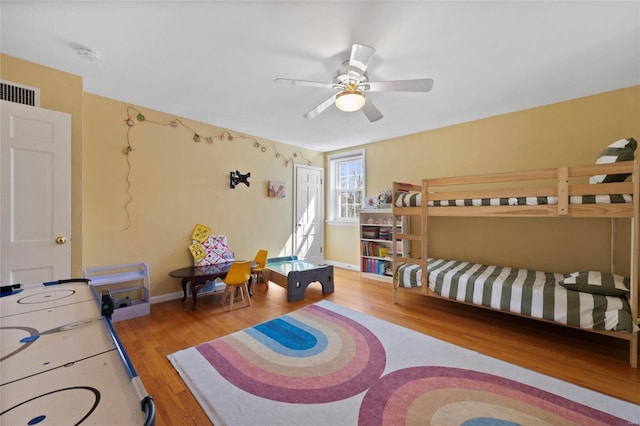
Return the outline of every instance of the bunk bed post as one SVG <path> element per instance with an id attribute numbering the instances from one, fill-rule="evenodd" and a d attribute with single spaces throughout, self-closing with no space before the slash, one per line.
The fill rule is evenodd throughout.
<path id="1" fill-rule="evenodd" d="M 395 212 L 396 206 L 395 194 L 396 194 L 399 186 L 399 182 L 393 182 L 392 187 L 392 192 L 393 196 L 392 201 L 392 218 L 394 226 L 392 228 L 392 238 L 393 244 L 391 244 L 392 250 L 392 274 L 393 288 L 392 299 L 393 303 L 397 303 L 398 279 L 398 275 L 397 270 L 398 266 L 397 255 L 397 237 L 396 216 Z"/>
<path id="2" fill-rule="evenodd" d="M 629 299 L 631 307 L 631 313 L 633 324 L 638 325 L 638 306 L 639 300 L 638 293 L 640 285 L 639 267 L 640 259 L 640 253 L 639 251 L 640 241 L 640 170 L 638 160 L 634 160 L 634 168 L 632 176 L 633 186 L 633 214 L 631 220 L 631 237 L 630 260 L 630 292 Z M 630 344 L 630 363 L 633 368 L 638 368 L 638 332 L 634 332 L 631 337 Z"/>
<path id="3" fill-rule="evenodd" d="M 561 167 L 557 169 L 558 200 L 558 216 L 567 216 L 569 211 L 569 172 L 568 167 Z"/>
<path id="4" fill-rule="evenodd" d="M 422 293 L 426 295 L 429 291 L 428 284 L 428 231 L 427 227 L 428 219 L 428 197 L 429 179 L 422 179 L 421 198 L 422 202 L 420 219 L 421 217 L 421 260 L 420 264 L 422 269 L 421 278 Z"/>

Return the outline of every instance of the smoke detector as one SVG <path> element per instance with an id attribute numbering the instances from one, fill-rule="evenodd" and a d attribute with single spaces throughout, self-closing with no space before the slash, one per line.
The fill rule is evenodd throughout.
<path id="1" fill-rule="evenodd" d="M 99 52 L 97 52 L 89 48 L 85 47 L 76 47 L 75 49 L 78 55 L 82 58 L 89 61 L 94 62 L 98 60 L 100 56 Z"/>

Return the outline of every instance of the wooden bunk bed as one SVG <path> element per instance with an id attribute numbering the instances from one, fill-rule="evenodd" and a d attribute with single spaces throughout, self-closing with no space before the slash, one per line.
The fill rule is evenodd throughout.
<path id="1" fill-rule="evenodd" d="M 398 288 L 407 287 L 419 288 L 425 295 L 478 306 L 619 338 L 629 342 L 629 361 L 632 367 L 638 368 L 639 241 L 640 223 L 639 211 L 640 193 L 640 175 L 638 161 L 625 161 L 616 163 L 554 168 L 447 178 L 423 179 L 421 184 L 393 183 L 393 216 L 418 216 L 420 221 L 419 231 L 408 234 L 393 232 L 393 240 L 420 241 L 420 255 L 413 257 L 403 257 L 394 252 L 392 264 L 394 273 L 393 300 L 396 304 Z M 429 258 L 427 233 L 429 228 L 429 218 L 435 216 L 458 217 L 523 217 L 608 218 L 612 223 L 612 251 L 616 218 L 628 218 L 631 222 L 630 271 L 622 293 L 615 296 L 596 294 L 592 287 L 578 291 L 570 285 L 569 275 L 520 270 L 489 265 L 479 265 L 456 261 Z M 622 182 L 592 184 L 587 182 L 589 176 L 614 174 L 632 176 Z M 582 305 L 575 314 L 571 304 L 574 299 L 583 304 L 591 306 L 586 314 Z M 613 277 L 622 279 L 611 271 L 601 275 L 602 279 Z M 501 300 L 506 290 L 512 301 Z M 603 304 L 605 312 L 597 311 Z M 551 307 L 546 305 L 550 299 Z"/>

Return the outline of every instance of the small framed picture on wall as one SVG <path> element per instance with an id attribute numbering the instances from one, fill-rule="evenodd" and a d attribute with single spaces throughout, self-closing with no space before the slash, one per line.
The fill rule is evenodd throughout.
<path id="1" fill-rule="evenodd" d="M 273 198 L 285 198 L 286 194 L 286 186 L 284 181 L 269 181 L 268 190 L 268 197 Z"/>

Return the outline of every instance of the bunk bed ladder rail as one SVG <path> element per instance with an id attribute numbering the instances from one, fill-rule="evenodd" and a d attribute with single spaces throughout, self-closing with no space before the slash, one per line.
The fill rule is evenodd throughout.
<path id="1" fill-rule="evenodd" d="M 413 257 L 402 257 L 398 255 L 397 244 L 392 244 L 392 260 L 393 282 L 393 303 L 397 303 L 397 293 L 399 281 L 398 278 L 398 268 L 405 263 L 418 264 L 425 267 L 422 263 L 422 259 Z M 396 242 L 405 240 L 414 241 L 421 241 L 422 237 L 420 234 L 416 234 L 413 227 L 409 227 L 410 233 L 398 233 L 396 225 L 392 229 L 392 240 Z M 419 210 L 415 208 L 397 207 L 395 203 L 396 199 L 393 199 L 392 209 L 394 222 L 400 216 L 408 216 L 409 221 L 412 216 L 419 216 Z M 420 186 L 405 183 L 393 182 L 393 187 L 392 192 L 394 195 L 398 192 L 413 192 L 422 190 Z"/>
<path id="2" fill-rule="evenodd" d="M 639 273 L 640 256 L 640 169 L 638 160 L 635 160 L 632 174 L 633 190 L 633 216 L 631 220 L 631 233 L 630 264 L 630 292 L 629 299 L 631 306 L 632 319 L 636 325 L 640 322 L 639 311 L 639 297 L 638 292 L 640 289 L 640 271 Z M 638 331 L 632 334 L 630 342 L 630 363 L 633 368 L 638 368 Z"/>

